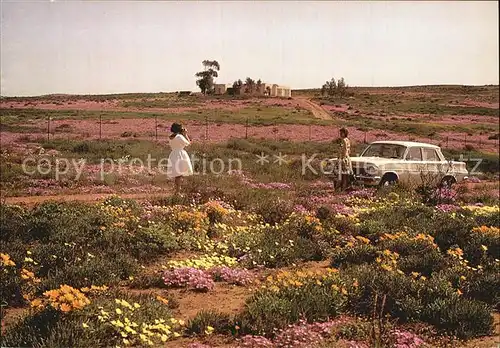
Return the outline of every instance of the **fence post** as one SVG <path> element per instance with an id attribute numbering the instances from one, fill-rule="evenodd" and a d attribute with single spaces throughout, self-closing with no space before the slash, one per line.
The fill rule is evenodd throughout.
<path id="1" fill-rule="evenodd" d="M 464 139 L 464 148 L 467 144 L 467 134 L 465 134 Z"/>
<path id="2" fill-rule="evenodd" d="M 157 142 L 158 138 L 158 128 L 157 115 L 155 115 L 155 139 Z"/>
<path id="3" fill-rule="evenodd" d="M 102 114 L 100 114 L 99 117 L 99 138 L 101 141 L 102 137 Z"/>
<path id="4" fill-rule="evenodd" d="M 205 116 L 205 138 L 208 142 L 208 116 L 209 115 Z"/>
<path id="5" fill-rule="evenodd" d="M 50 141 L 50 116 L 49 114 L 47 121 L 47 141 Z"/>
<path id="6" fill-rule="evenodd" d="M 248 137 L 248 131 L 249 123 L 249 119 L 247 116 L 246 120 L 245 129 L 245 139 L 249 138 Z"/>
<path id="7" fill-rule="evenodd" d="M 449 149 L 449 136 L 447 136 L 446 139 L 446 148 Z"/>
<path id="8" fill-rule="evenodd" d="M 311 142 L 312 138 L 312 132 L 311 127 L 312 127 L 310 123 L 309 126 L 309 130 L 308 128 L 309 134 L 309 142 Z"/>
<path id="9" fill-rule="evenodd" d="M 364 144 L 368 143 L 367 142 L 367 133 L 365 130 L 364 135 Z"/>

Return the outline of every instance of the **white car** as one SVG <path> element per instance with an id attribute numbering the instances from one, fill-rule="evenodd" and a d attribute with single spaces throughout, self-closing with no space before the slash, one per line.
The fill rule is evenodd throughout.
<path id="1" fill-rule="evenodd" d="M 414 184 L 451 185 L 468 178 L 468 173 L 465 162 L 451 161 L 446 160 L 438 146 L 424 143 L 401 141 L 377 141 L 368 145 L 359 157 L 351 157 L 355 181 L 367 185 L 376 185 L 385 186 L 400 182 Z"/>

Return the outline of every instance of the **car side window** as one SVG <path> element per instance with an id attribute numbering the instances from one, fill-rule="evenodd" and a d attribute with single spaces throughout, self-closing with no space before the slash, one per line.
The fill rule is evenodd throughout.
<path id="1" fill-rule="evenodd" d="M 411 148 L 410 148 L 406 157 L 407 160 L 412 161 L 422 161 L 422 157 L 421 148 L 417 147 L 413 147 Z"/>
<path id="2" fill-rule="evenodd" d="M 440 161 L 440 159 L 435 149 L 429 148 L 423 148 L 423 157 L 424 161 Z"/>

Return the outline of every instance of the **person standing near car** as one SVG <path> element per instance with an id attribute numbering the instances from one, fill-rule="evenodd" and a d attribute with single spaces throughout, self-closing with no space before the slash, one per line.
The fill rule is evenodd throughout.
<path id="1" fill-rule="evenodd" d="M 339 131 L 340 141 L 341 139 L 340 146 L 340 151 L 338 156 L 339 160 L 339 175 L 341 176 L 340 181 L 341 190 L 345 190 L 348 188 L 350 179 L 353 173 L 352 166 L 350 158 L 350 149 L 351 145 L 348 136 L 348 130 L 345 128 L 341 128 Z"/>

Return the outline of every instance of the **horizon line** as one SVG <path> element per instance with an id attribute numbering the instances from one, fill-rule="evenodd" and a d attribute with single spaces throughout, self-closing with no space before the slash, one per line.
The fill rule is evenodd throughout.
<path id="1" fill-rule="evenodd" d="M 36 95 L 4 95 L 0 94 L 0 98 L 35 98 L 39 97 L 62 96 L 106 96 L 134 94 L 175 94 L 179 92 L 189 91 L 196 93 L 201 93 L 200 91 L 187 90 L 167 91 L 145 92 L 125 92 L 103 93 L 92 94 L 88 93 L 56 93 L 58 92 Z M 405 88 L 428 87 L 499 87 L 499 84 L 480 84 L 476 85 L 472 84 L 421 84 L 416 85 L 385 86 L 346 86 L 349 88 L 358 89 L 363 88 L 372 89 Z M 321 88 L 315 87 L 304 88 L 290 89 L 293 92 L 321 90 Z"/>

